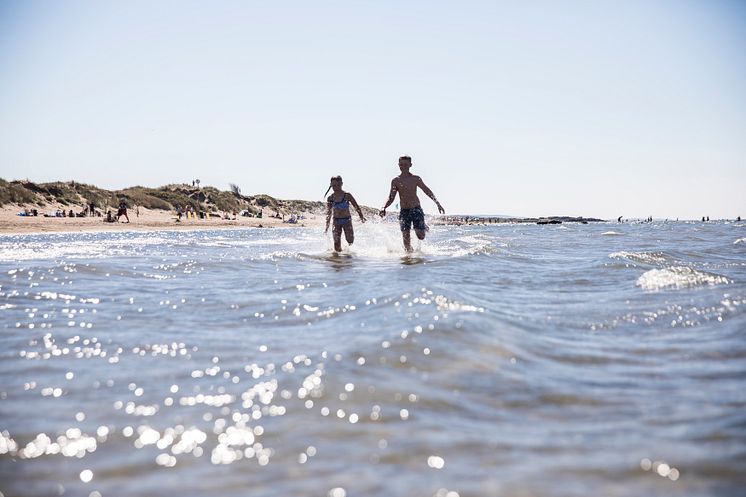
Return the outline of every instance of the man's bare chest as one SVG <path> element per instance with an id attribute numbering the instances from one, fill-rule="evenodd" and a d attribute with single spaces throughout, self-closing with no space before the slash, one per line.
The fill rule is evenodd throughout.
<path id="1" fill-rule="evenodd" d="M 415 193 L 417 186 L 417 178 L 398 178 L 395 185 L 400 192 L 405 193 Z"/>

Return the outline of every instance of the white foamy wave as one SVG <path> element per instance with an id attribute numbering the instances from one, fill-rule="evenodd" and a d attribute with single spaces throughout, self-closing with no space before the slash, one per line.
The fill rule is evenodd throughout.
<path id="1" fill-rule="evenodd" d="M 623 234 L 619 232 L 613 231 L 607 231 L 600 234 L 603 236 L 622 236 Z"/>
<path id="2" fill-rule="evenodd" d="M 740 238 L 734 241 L 734 244 L 746 244 L 746 237 L 742 238 Z"/>
<path id="3" fill-rule="evenodd" d="M 422 250 L 423 254 L 450 257 L 461 257 L 483 253 L 492 253 L 494 250 L 494 241 L 482 235 L 467 235 L 458 237 L 453 239 L 442 241 L 436 244 L 422 243 Z"/>
<path id="4" fill-rule="evenodd" d="M 633 262 L 648 264 L 662 264 L 666 262 L 667 258 L 665 254 L 659 252 L 655 253 L 645 252 L 630 252 L 623 251 L 619 252 L 616 252 L 609 254 L 608 258 L 617 259 L 626 259 Z"/>
<path id="5" fill-rule="evenodd" d="M 342 254 L 377 260 L 398 260 L 407 255 L 404 250 L 400 231 L 392 223 L 370 222 L 363 225 L 355 226 L 355 244 L 349 247 L 343 237 L 342 246 Z M 413 256 L 438 257 L 461 257 L 483 253 L 492 253 L 495 249 L 495 241 L 483 235 L 463 235 L 438 239 L 437 235 L 448 231 L 438 227 L 433 227 L 425 240 L 420 242 L 412 232 L 411 241 L 414 251 Z M 333 249 L 332 237 L 328 234 L 319 233 L 308 238 L 306 247 L 302 248 L 303 255 L 320 256 L 326 257 L 330 255 Z"/>
<path id="6" fill-rule="evenodd" d="M 645 290 L 659 290 L 671 288 L 675 289 L 706 285 L 715 285 L 732 283 L 729 279 L 723 276 L 708 273 L 700 271 L 687 267 L 671 267 L 663 269 L 656 269 L 650 270 L 642 274 L 635 284 Z"/>
<path id="7" fill-rule="evenodd" d="M 161 236 L 145 235 L 136 235 L 131 232 L 121 232 L 113 235 L 109 234 L 95 233 L 80 235 L 81 239 L 68 239 L 68 237 L 41 235 L 42 239 L 38 241 L 28 241 L 0 243 L 0 261 L 15 261 L 70 258 L 97 258 L 128 255 L 133 253 L 138 249 L 164 246 L 170 244 L 174 244 L 173 240 Z M 181 244 L 192 243 L 188 240 L 183 240 Z M 78 235 L 73 233 L 72 238 Z"/>
<path id="8" fill-rule="evenodd" d="M 198 244 L 201 247 L 227 247 L 250 248 L 259 250 L 263 247 L 276 246 L 289 246 L 309 244 L 317 241 L 321 235 L 317 232 L 290 228 L 267 231 L 259 235 L 260 228 L 249 228 L 233 232 L 234 236 L 228 237 L 224 236 L 216 237 L 204 237 L 199 239 Z"/>

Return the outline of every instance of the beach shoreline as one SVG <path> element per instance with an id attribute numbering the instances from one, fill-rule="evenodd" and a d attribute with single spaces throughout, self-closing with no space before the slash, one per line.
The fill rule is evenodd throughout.
<path id="1" fill-rule="evenodd" d="M 290 223 L 283 219 L 271 216 L 262 218 L 238 216 L 227 219 L 216 216 L 202 219 L 182 217 L 179 221 L 175 212 L 155 209 L 139 208 L 139 216 L 136 210 L 129 209 L 130 222 L 105 222 L 103 217 L 44 217 L 40 211 L 39 216 L 19 216 L 18 213 L 24 211 L 25 206 L 7 205 L 0 208 L 0 234 L 12 235 L 86 232 L 151 231 L 181 231 L 227 229 L 310 227 L 322 229 L 325 223 L 325 216 L 317 213 L 305 212 L 299 213 L 300 218 L 294 223 Z M 477 226 L 524 224 L 561 224 L 560 220 L 573 223 L 604 222 L 603 220 L 588 218 L 522 218 L 518 217 L 504 218 L 486 218 L 474 216 L 429 216 L 428 224 L 432 226 Z M 44 211 L 55 211 L 57 206 L 46 206 Z"/>
<path id="2" fill-rule="evenodd" d="M 219 229 L 263 228 L 304 227 L 323 227 L 325 218 L 318 214 L 306 213 L 295 223 L 284 222 L 282 218 L 268 217 L 259 218 L 238 216 L 225 219 L 214 216 L 204 219 L 186 219 L 183 215 L 180 221 L 174 212 L 139 208 L 139 217 L 133 209 L 128 211 L 130 222 L 122 220 L 118 222 L 105 222 L 103 217 L 44 217 L 41 213 L 37 216 L 19 216 L 18 213 L 24 210 L 23 206 L 6 205 L 0 208 L 0 235 L 91 232 L 144 231 L 155 231 L 168 230 L 179 231 Z M 52 206 L 43 211 L 54 210 Z"/>

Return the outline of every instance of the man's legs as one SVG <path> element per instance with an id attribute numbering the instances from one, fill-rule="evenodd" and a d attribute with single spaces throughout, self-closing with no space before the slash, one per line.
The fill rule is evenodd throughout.
<path id="1" fill-rule="evenodd" d="M 411 237 L 410 232 L 412 224 L 411 213 L 411 209 L 401 209 L 399 217 L 400 227 L 401 233 L 402 231 L 403 244 L 406 252 L 412 252 L 411 241 Z"/>
<path id="2" fill-rule="evenodd" d="M 410 230 L 408 229 L 403 231 L 402 232 L 403 241 L 404 247 L 406 252 L 412 252 L 413 250 L 411 246 L 411 241 Z"/>
<path id="3" fill-rule="evenodd" d="M 409 211 L 410 220 L 415 231 L 416 236 L 420 240 L 424 240 L 426 235 L 427 227 L 424 220 L 424 214 L 420 207 L 415 207 Z M 405 242 L 405 246 L 409 246 L 408 251 L 412 252 L 411 245 L 409 242 L 409 230 L 407 230 L 407 241 Z"/>

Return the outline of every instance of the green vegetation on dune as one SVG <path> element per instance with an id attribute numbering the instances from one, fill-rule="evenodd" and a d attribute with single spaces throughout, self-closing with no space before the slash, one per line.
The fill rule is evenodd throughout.
<path id="1" fill-rule="evenodd" d="M 116 201 L 116 196 L 111 192 L 100 189 L 94 186 L 80 183 L 70 182 L 35 183 L 27 181 L 14 181 L 10 182 L 0 179 L 0 205 L 10 204 L 42 206 L 48 204 L 60 204 L 64 206 L 82 206 L 91 203 L 102 206 Z"/>
<path id="2" fill-rule="evenodd" d="M 130 204 L 144 207 L 148 209 L 170 210 L 175 209 L 175 205 L 185 206 L 190 204 L 194 210 L 199 206 L 195 203 L 189 202 L 187 199 L 177 193 L 138 186 L 134 186 L 117 192 L 122 197 Z"/>
<path id="3" fill-rule="evenodd" d="M 86 204 L 101 205 L 112 204 L 117 198 L 110 192 L 98 188 L 94 186 L 80 183 L 75 183 L 74 188 L 77 194 L 84 199 Z"/>
<path id="4" fill-rule="evenodd" d="M 100 210 L 116 207 L 120 199 L 124 199 L 130 207 L 139 206 L 149 209 L 174 210 L 178 207 L 185 208 L 190 205 L 194 211 L 229 212 L 238 212 L 246 210 L 254 214 L 264 210 L 266 215 L 306 212 L 321 214 L 325 212 L 325 203 L 297 200 L 280 200 L 265 194 L 250 196 L 241 195 L 238 191 L 222 191 L 217 188 L 209 186 L 200 188 L 185 184 L 172 184 L 156 188 L 138 186 L 112 191 L 81 183 L 68 182 L 35 183 L 28 181 L 7 181 L 0 178 L 0 205 L 13 204 L 20 206 L 35 206 L 56 205 L 84 208 L 92 203 Z M 372 209 L 364 207 L 364 210 L 372 212 Z"/>
<path id="5" fill-rule="evenodd" d="M 34 192 L 14 182 L 10 183 L 0 178 L 0 206 L 7 204 L 16 204 L 20 205 L 35 204 L 37 199 Z"/>
<path id="6" fill-rule="evenodd" d="M 207 186 L 201 189 L 207 200 L 221 211 L 239 211 L 250 205 L 250 202 L 242 196 L 229 191 L 221 191 L 216 188 Z"/>

